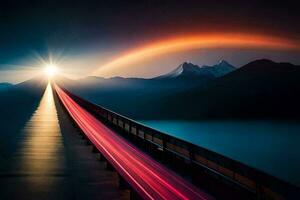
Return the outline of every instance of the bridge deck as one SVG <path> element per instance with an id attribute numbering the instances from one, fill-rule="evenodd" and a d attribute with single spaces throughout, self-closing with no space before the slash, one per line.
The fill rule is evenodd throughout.
<path id="1" fill-rule="evenodd" d="M 77 130 L 73 126 L 65 112 L 57 101 L 54 101 L 51 88 L 49 84 L 42 99 L 39 106 L 20 134 L 16 134 L 17 146 L 16 151 L 7 156 L 2 156 L 0 163 L 0 199 L 98 199 L 129 199 L 128 191 L 117 189 L 117 183 L 116 172 L 106 171 L 104 162 L 99 162 L 91 152 L 91 147 L 85 145 L 83 140 L 80 140 L 80 136 L 76 134 Z"/>
<path id="2" fill-rule="evenodd" d="M 139 195 L 145 199 L 212 199 L 211 196 L 201 191 L 190 183 L 185 180 L 153 159 L 118 135 L 113 130 L 109 128 L 87 111 L 79 105 L 63 90 L 59 86 L 55 85 L 55 89 L 60 99 L 74 120 L 93 144 L 106 158 L 118 172 L 139 194 Z"/>

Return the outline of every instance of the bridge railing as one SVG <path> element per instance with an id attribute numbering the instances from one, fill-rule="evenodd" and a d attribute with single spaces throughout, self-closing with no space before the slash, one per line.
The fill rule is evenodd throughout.
<path id="1" fill-rule="evenodd" d="M 172 136 L 166 134 L 128 118 L 103 107 L 90 102 L 65 90 L 76 102 L 90 112 L 99 119 L 104 121 L 114 127 L 121 130 L 127 134 L 137 138 L 145 143 L 148 143 L 155 146 L 160 151 L 163 153 L 170 154 L 179 158 L 184 162 L 204 169 L 217 176 L 252 193 L 259 199 L 293 199 L 299 196 L 300 192 L 299 188 L 295 186 L 270 175 L 253 168 L 235 160 L 229 158 L 217 153 Z"/>

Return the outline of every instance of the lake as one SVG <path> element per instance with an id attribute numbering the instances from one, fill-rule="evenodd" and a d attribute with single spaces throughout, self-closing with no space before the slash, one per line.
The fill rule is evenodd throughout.
<path id="1" fill-rule="evenodd" d="M 156 121 L 140 121 L 141 123 L 171 135 L 211 150 L 253 167 L 294 184 L 300 186 L 300 123 L 294 122 L 270 121 Z"/>

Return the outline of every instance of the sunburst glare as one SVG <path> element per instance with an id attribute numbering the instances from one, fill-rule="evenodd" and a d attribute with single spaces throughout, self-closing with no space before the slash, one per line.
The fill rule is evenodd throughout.
<path id="1" fill-rule="evenodd" d="M 47 64 L 45 67 L 44 72 L 45 70 L 45 74 L 49 77 L 53 77 L 56 73 L 57 75 L 58 70 L 57 66 L 53 64 Z"/>

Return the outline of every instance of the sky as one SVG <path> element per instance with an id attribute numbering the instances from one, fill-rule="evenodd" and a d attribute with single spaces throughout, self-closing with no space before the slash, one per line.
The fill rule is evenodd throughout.
<path id="1" fill-rule="evenodd" d="M 39 74 L 47 62 L 55 62 L 61 73 L 71 78 L 79 78 L 91 75 L 99 76 L 152 77 L 170 71 L 184 61 L 192 62 L 199 65 L 205 64 L 210 65 L 224 59 L 238 67 L 258 58 L 267 58 L 277 61 L 289 62 L 300 65 L 300 14 L 296 3 L 288 1 L 277 2 L 269 1 L 218 1 L 214 0 L 206 1 L 179 1 L 175 0 L 163 1 L 154 0 L 140 1 L 50 1 L 33 1 L 12 0 L 8 1 L 1 1 L 0 10 L 0 82 L 10 82 L 15 83 L 23 81 Z"/>

